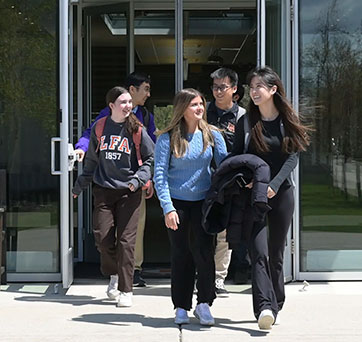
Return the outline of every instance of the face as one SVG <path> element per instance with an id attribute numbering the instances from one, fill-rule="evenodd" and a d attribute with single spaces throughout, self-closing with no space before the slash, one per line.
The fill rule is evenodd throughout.
<path id="1" fill-rule="evenodd" d="M 143 106 L 148 98 L 151 96 L 150 92 L 151 90 L 150 85 L 151 84 L 144 82 L 139 86 L 130 86 L 129 90 L 132 97 L 133 105 L 133 107 L 139 106 L 137 105 Z"/>
<path id="2" fill-rule="evenodd" d="M 110 107 L 112 112 L 112 116 L 114 115 L 121 119 L 122 122 L 126 117 L 128 117 L 132 110 L 132 99 L 131 95 L 127 92 L 119 96 L 114 103 L 110 103 Z"/>
<path id="3" fill-rule="evenodd" d="M 274 85 L 274 86 L 270 88 L 264 84 L 260 77 L 256 76 L 254 76 L 251 81 L 250 84 L 250 91 L 249 91 L 251 99 L 252 99 L 255 105 L 259 106 L 268 103 L 269 101 L 273 101 L 273 96 L 277 90 L 277 86 Z"/>
<path id="4" fill-rule="evenodd" d="M 184 113 L 184 117 L 187 124 L 191 124 L 195 123 L 199 121 L 203 118 L 204 110 L 205 110 L 203 101 L 201 97 L 199 96 L 198 96 L 193 99 L 192 99 Z"/>
<path id="5" fill-rule="evenodd" d="M 213 82 L 212 89 L 213 95 L 215 99 L 216 105 L 220 104 L 223 105 L 229 104 L 232 102 L 233 98 L 233 94 L 236 92 L 237 88 L 236 86 L 231 86 L 231 82 L 229 77 L 226 77 L 222 79 L 214 79 Z"/>

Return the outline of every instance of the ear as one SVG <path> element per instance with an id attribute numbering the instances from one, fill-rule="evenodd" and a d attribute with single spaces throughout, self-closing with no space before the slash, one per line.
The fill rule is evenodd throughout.
<path id="1" fill-rule="evenodd" d="M 129 88 L 129 90 L 128 90 L 131 96 L 135 93 L 136 89 L 136 87 L 132 85 L 130 85 Z"/>
<path id="2" fill-rule="evenodd" d="M 115 105 L 113 104 L 115 103 L 110 102 L 108 105 L 111 110 L 113 110 Z"/>
<path id="3" fill-rule="evenodd" d="M 235 94 L 237 90 L 237 86 L 234 86 L 233 89 L 233 94 Z"/>
<path id="4" fill-rule="evenodd" d="M 273 95 L 277 92 L 277 88 L 278 89 L 276 85 L 275 85 L 270 89 L 270 93 Z"/>

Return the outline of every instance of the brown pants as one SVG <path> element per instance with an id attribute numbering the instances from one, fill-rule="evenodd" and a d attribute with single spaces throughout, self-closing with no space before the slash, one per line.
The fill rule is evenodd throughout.
<path id="1" fill-rule="evenodd" d="M 93 188 L 94 201 L 93 222 L 93 229 L 96 246 L 100 253 L 101 268 L 101 272 L 106 276 L 118 274 L 119 278 L 118 290 L 122 292 L 132 292 L 133 284 L 134 256 L 134 252 L 142 192 L 140 189 L 133 193 L 126 189 L 119 190 L 109 189 L 94 185 Z"/>

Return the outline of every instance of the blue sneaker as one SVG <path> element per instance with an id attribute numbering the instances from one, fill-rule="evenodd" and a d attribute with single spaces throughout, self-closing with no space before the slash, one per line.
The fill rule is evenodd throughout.
<path id="1" fill-rule="evenodd" d="M 176 313 L 174 322 L 176 323 L 174 324 L 189 324 L 190 322 L 190 318 L 189 320 L 188 314 L 186 310 L 182 308 L 176 308 Z"/>

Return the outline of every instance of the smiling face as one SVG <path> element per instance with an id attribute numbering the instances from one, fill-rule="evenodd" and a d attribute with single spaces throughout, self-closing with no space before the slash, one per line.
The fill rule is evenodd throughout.
<path id="1" fill-rule="evenodd" d="M 256 106 L 264 105 L 268 103 L 273 102 L 273 97 L 277 89 L 277 86 L 275 85 L 270 88 L 266 85 L 265 84 L 259 76 L 254 76 L 251 80 L 250 85 L 250 89 L 249 93 L 251 98 Z"/>
<path id="2" fill-rule="evenodd" d="M 122 122 L 128 117 L 131 112 L 132 108 L 132 99 L 131 95 L 127 92 L 122 94 L 117 98 L 115 102 L 108 104 L 111 109 L 112 113 L 111 115 L 113 120 L 117 122 Z"/>
<path id="3" fill-rule="evenodd" d="M 201 97 L 200 96 L 196 96 L 196 97 L 192 99 L 184 113 L 184 118 L 188 126 L 190 127 L 198 123 L 203 117 L 205 108 L 204 107 L 204 103 Z"/>
<path id="4" fill-rule="evenodd" d="M 216 79 L 216 77 L 213 81 L 212 90 L 215 101 L 216 106 L 222 109 L 230 108 L 232 106 L 233 102 L 233 96 L 237 89 L 237 87 L 236 86 L 232 86 L 231 81 L 229 77 L 227 77 L 220 79 Z"/>
<path id="5" fill-rule="evenodd" d="M 133 105 L 133 107 L 139 106 L 137 105 L 143 106 L 148 98 L 151 96 L 150 91 L 151 91 L 150 84 L 145 82 L 144 82 L 139 86 L 135 86 L 131 85 L 129 88 L 130 93 L 132 97 Z"/>

